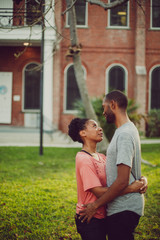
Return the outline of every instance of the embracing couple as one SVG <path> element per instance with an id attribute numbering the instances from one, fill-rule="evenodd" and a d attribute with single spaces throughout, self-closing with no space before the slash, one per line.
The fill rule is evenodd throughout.
<path id="1" fill-rule="evenodd" d="M 143 216 L 144 204 L 143 192 L 144 194 L 147 189 L 147 180 L 145 177 L 141 177 L 141 151 L 139 134 L 137 129 L 133 123 L 128 118 L 127 112 L 128 98 L 121 92 L 116 90 L 111 92 L 106 95 L 103 101 L 103 115 L 105 116 L 107 123 L 115 123 L 117 128 L 107 150 L 106 156 L 97 152 L 96 150 L 96 146 L 98 142 L 102 141 L 103 137 L 102 127 L 101 129 L 94 120 L 76 118 L 72 120 L 69 126 L 69 135 L 73 140 L 82 143 L 82 150 L 76 154 L 76 171 L 78 200 L 75 217 L 77 230 L 83 240 L 106 240 L 106 235 L 108 235 L 108 240 L 134 240 L 134 231 L 139 222 L 140 216 Z"/>

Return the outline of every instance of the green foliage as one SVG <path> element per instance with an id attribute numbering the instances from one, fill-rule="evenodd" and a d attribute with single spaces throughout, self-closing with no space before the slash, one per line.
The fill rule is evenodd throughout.
<path id="1" fill-rule="evenodd" d="M 103 115 L 103 109 L 102 104 L 103 98 L 93 98 L 91 101 L 92 104 L 99 121 L 105 135 L 110 142 L 116 129 L 115 125 L 113 124 L 108 124 L 105 119 Z M 142 117 L 142 115 L 137 113 L 138 106 L 133 99 L 129 99 L 128 102 L 128 106 L 127 110 L 130 120 L 136 124 L 137 125 L 139 125 Z M 78 110 L 78 114 L 77 115 L 81 118 L 86 118 L 85 111 L 82 101 L 78 100 L 74 105 L 75 109 Z"/>
<path id="2" fill-rule="evenodd" d="M 147 117 L 147 121 L 146 134 L 147 137 L 160 137 L 160 108 L 159 110 L 155 109 L 154 109 L 150 111 Z"/>
<path id="3" fill-rule="evenodd" d="M 1 173 L 0 178 L 0 240 L 20 240 L 24 239 L 35 240 L 79 239 L 74 222 L 74 218 L 76 203 L 76 199 L 77 195 L 76 190 L 75 163 L 75 156 L 78 149 L 52 148 L 44 149 L 45 156 L 38 156 L 38 148 L 32 147 L 21 148 L 13 147 L 2 147 L 0 150 L 0 169 Z"/>
<path id="4" fill-rule="evenodd" d="M 147 165 L 142 164 L 142 174 L 146 176 L 148 179 L 148 189 L 146 194 L 145 195 L 145 207 L 144 216 L 140 219 L 140 223 L 136 230 L 137 234 L 135 240 L 156 240 L 160 239 L 160 204 L 159 206 L 160 198 L 160 180 L 159 176 L 160 170 L 160 145 L 158 144 L 145 144 L 147 145 L 142 145 L 142 157 L 147 160 L 151 163 L 156 165 L 156 167 L 151 167 Z"/>
<path id="5" fill-rule="evenodd" d="M 137 111 L 139 107 L 139 106 L 135 101 L 134 99 L 128 99 L 128 103 L 127 112 L 130 119 L 137 127 L 140 125 L 140 122 L 143 117 L 143 115 L 138 113 L 137 112 Z"/>
<path id="6" fill-rule="evenodd" d="M 44 156 L 38 156 L 38 147 L 0 147 L 0 234 L 0 240 L 76 240 L 81 239 L 77 233 L 74 219 L 77 197 L 76 188 L 75 165 L 75 158 L 76 152 L 80 149 L 66 148 L 44 148 Z M 145 215 L 141 218 L 140 223 L 136 231 L 135 240 L 143 240 L 160 239 L 160 204 L 160 190 L 158 186 L 160 185 L 159 173 L 160 161 L 160 145 L 142 145 L 142 156 L 153 164 L 158 165 L 155 168 L 142 164 L 142 174 L 148 177 L 149 187 L 145 197 Z"/>
<path id="7" fill-rule="evenodd" d="M 80 100 L 76 100 L 74 103 L 74 108 L 77 112 L 77 116 L 80 118 L 86 118 L 86 116 L 84 106 L 82 101 Z"/>

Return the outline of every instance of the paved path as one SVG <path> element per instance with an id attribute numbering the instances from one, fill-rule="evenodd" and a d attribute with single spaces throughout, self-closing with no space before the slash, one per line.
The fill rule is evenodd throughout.
<path id="1" fill-rule="evenodd" d="M 40 144 L 40 136 L 39 129 L 29 128 L 20 127 L 6 126 L 0 126 L 0 146 L 39 146 Z M 82 144 L 73 142 L 68 135 L 61 132 L 61 131 L 56 130 L 51 133 L 48 133 L 44 132 L 43 137 L 43 146 L 50 147 L 81 147 L 81 145 Z M 141 143 L 144 144 L 156 144 L 156 143 L 160 144 L 160 139 L 141 139 Z"/>
<path id="2" fill-rule="evenodd" d="M 141 144 L 160 144 L 160 139 L 141 139 Z"/>
<path id="3" fill-rule="evenodd" d="M 18 127 L 6 126 L 0 126 L 0 146 L 39 146 L 40 144 L 40 133 L 39 129 L 31 128 Z M 43 135 L 43 146 L 50 147 L 81 147 L 81 144 L 73 142 L 70 137 L 66 134 L 62 133 L 61 131 L 55 130 L 51 133 L 48 133 L 44 132 Z"/>

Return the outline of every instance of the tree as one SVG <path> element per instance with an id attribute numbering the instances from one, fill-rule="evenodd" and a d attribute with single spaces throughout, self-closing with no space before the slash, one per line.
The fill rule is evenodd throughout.
<path id="1" fill-rule="evenodd" d="M 94 120 L 98 123 L 98 119 L 96 115 L 90 100 L 87 88 L 84 77 L 84 72 L 82 66 L 80 54 L 80 45 L 79 45 L 77 32 L 76 25 L 76 17 L 75 8 L 73 4 L 73 0 L 66 0 L 67 8 L 69 9 L 70 15 L 70 32 L 71 44 L 70 51 L 71 49 L 74 54 L 73 55 L 74 70 L 78 87 L 80 92 L 80 94 L 83 104 L 84 105 L 87 118 L 89 118 Z M 103 140 L 100 145 L 100 149 L 101 151 L 105 150 L 108 143 L 108 142 L 104 135 L 104 137 Z"/>
<path id="2" fill-rule="evenodd" d="M 90 100 L 85 80 L 84 78 L 84 74 L 81 62 L 80 50 L 81 46 L 79 43 L 78 38 L 76 24 L 76 19 L 75 6 L 76 0 L 66 0 L 67 9 L 62 13 L 64 15 L 68 10 L 70 14 L 70 34 L 71 44 L 70 48 L 69 48 L 73 58 L 74 70 L 78 87 L 80 92 L 81 97 L 85 110 L 85 111 L 87 118 L 90 118 L 94 120 L 100 124 L 97 117 Z M 113 8 L 119 5 L 123 4 L 129 0 L 117 0 L 111 3 L 105 3 L 101 1 L 97 0 L 86 0 L 86 2 L 90 2 L 89 3 L 98 5 L 102 7 L 106 10 L 106 9 Z M 99 145 L 100 151 L 105 151 L 108 144 L 108 139 L 104 136 L 102 141 Z"/>

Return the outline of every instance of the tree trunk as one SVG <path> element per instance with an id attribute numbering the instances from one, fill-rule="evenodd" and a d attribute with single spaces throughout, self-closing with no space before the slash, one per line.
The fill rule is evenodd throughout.
<path id="1" fill-rule="evenodd" d="M 84 72 L 82 67 L 80 53 L 75 53 L 73 56 L 74 71 L 75 73 L 77 84 L 80 92 L 81 98 L 85 109 L 86 117 L 95 120 L 99 125 L 99 122 L 92 105 L 90 100 L 87 88 L 86 81 L 84 78 Z M 70 18 L 70 29 L 71 45 L 72 47 L 77 46 L 79 46 L 77 31 L 76 24 L 76 16 L 74 4 L 71 9 L 70 6 L 73 4 L 73 0 L 66 0 L 67 8 L 70 8 L 69 10 Z M 102 142 L 98 144 L 98 147 L 99 151 L 105 151 L 108 145 L 108 141 L 104 135 Z"/>

